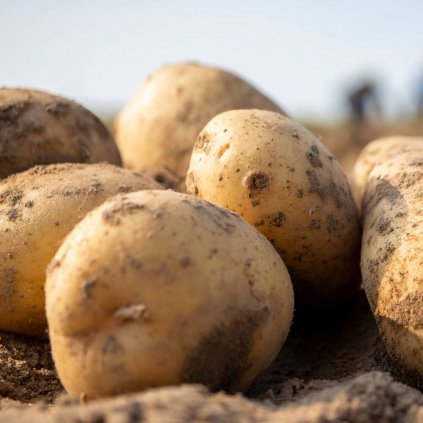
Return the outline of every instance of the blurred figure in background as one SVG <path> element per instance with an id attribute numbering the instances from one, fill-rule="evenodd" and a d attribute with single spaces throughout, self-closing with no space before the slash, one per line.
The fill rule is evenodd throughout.
<path id="1" fill-rule="evenodd" d="M 381 114 L 381 106 L 377 86 L 375 82 L 371 81 L 363 81 L 358 84 L 351 90 L 347 93 L 347 97 L 346 99 L 350 114 L 350 135 L 353 140 L 362 143 L 366 141 L 368 137 L 366 136 L 368 125 L 371 120 L 371 116 L 376 114 L 380 120 Z"/>

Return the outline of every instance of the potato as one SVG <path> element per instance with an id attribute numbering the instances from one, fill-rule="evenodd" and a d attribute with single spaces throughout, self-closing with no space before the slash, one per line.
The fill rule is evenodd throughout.
<path id="1" fill-rule="evenodd" d="M 112 198 L 91 213 L 77 225 L 61 246 L 48 269 L 46 286 L 47 314 L 53 356 L 61 382 L 71 394 L 92 397 L 108 396 L 158 386 L 185 383 L 203 383 L 213 390 L 222 389 L 233 391 L 246 389 L 257 375 L 268 367 L 277 354 L 288 333 L 293 313 L 293 292 L 289 275 L 281 259 L 266 238 L 234 214 L 211 204 L 174 191 L 142 191 Z"/>
<path id="2" fill-rule="evenodd" d="M 388 351 L 397 361 L 401 369 L 410 371 L 423 384 L 423 196 L 423 139 L 418 143 L 415 139 L 407 149 L 402 142 L 390 148 L 389 155 L 382 151 L 380 156 L 368 158 L 362 155 L 357 164 L 358 169 L 363 168 L 368 161 L 373 161 L 373 168 L 368 175 L 362 202 L 363 222 L 363 235 L 361 257 L 361 269 L 366 293 Z M 380 139 L 367 147 L 366 152 L 376 151 L 380 144 Z"/>
<path id="3" fill-rule="evenodd" d="M 200 131 L 207 122 L 218 113 L 231 109 L 256 108 L 277 111 L 283 113 L 279 107 L 242 79 L 223 70 L 191 63 L 182 63 L 161 68 L 151 75 L 142 85 L 118 116 L 115 127 L 116 138 L 125 166 L 132 169 L 149 171 L 156 176 L 157 180 L 169 187 L 184 191 L 184 182 L 193 146 Z"/>
<path id="4" fill-rule="evenodd" d="M 27 171 L 13 175 L 0 182 L 0 281 L 0 330 L 36 335 L 44 334 L 47 326 L 45 314 L 44 299 L 45 270 L 66 234 L 83 218 L 88 211 L 101 204 L 106 199 L 118 193 L 151 188 L 160 188 L 159 184 L 145 176 L 107 164 L 59 164 L 55 165 L 37 166 Z"/>
<path id="5" fill-rule="evenodd" d="M 297 301 L 307 306 L 325 307 L 344 301 L 356 292 L 359 286 L 359 260 L 360 228 L 357 210 L 347 181 L 337 161 L 313 134 L 296 122 L 275 112 L 254 110 L 239 110 L 222 113 L 208 123 L 200 134 L 194 148 L 187 177 L 187 192 L 234 211 L 264 234 L 272 243 L 286 264 L 292 279 Z"/>
<path id="6" fill-rule="evenodd" d="M 26 170 L 38 164 L 47 164 L 63 162 L 71 162 L 92 163 L 105 161 L 117 165 L 121 165 L 121 158 L 112 136 L 96 116 L 78 104 L 67 99 L 40 91 L 24 89 L 0 88 L 0 178 L 4 178 L 12 174 Z"/>
<path id="7" fill-rule="evenodd" d="M 398 153 L 406 150 L 411 152 L 418 148 L 423 148 L 423 137 L 397 136 L 391 136 L 377 139 L 368 144 L 362 151 L 355 164 L 352 177 L 353 191 L 359 205 L 363 196 L 369 174 L 377 163 L 381 163 L 385 160 L 396 156 Z"/>

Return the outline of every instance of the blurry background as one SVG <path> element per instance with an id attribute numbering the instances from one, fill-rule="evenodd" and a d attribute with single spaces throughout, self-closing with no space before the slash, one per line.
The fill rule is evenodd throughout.
<path id="1" fill-rule="evenodd" d="M 353 2 L 334 0 L 310 1 L 302 0 L 290 1 L 192 0 L 118 1 L 100 0 L 64 2 L 50 0 L 30 1 L 18 0 L 10 1 L 0 0 L 0 85 L 38 88 L 61 94 L 79 101 L 105 119 L 110 119 L 130 97 L 136 88 L 148 74 L 161 65 L 177 61 L 193 60 L 226 68 L 244 77 L 279 103 L 294 117 L 330 138 L 337 132 L 326 133 L 326 126 L 339 127 L 338 138 L 354 135 L 365 140 L 379 133 L 395 132 L 391 125 L 399 125 L 398 131 L 418 132 L 418 103 L 423 96 L 423 0 L 357 0 Z M 346 130 L 345 121 L 354 128 Z"/>

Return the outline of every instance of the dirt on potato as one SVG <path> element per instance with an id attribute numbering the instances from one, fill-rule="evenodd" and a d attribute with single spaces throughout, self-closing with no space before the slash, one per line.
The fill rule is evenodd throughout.
<path id="1" fill-rule="evenodd" d="M 222 392 L 213 394 L 200 385 L 188 385 L 150 390 L 145 392 L 85 403 L 78 399 L 71 399 L 64 392 L 56 378 L 52 361 L 50 357 L 48 341 L 2 333 L 0 337 L 0 422 L 38 423 L 63 422 L 67 423 L 120 422 L 181 422 L 193 421 L 216 422 L 340 422 L 420 422 L 423 417 L 423 394 L 402 382 L 408 382 L 395 372 L 395 368 L 386 353 L 364 293 L 350 304 L 317 316 L 297 312 L 294 326 L 280 354 L 269 370 L 258 378 L 246 394 L 229 395 Z"/>

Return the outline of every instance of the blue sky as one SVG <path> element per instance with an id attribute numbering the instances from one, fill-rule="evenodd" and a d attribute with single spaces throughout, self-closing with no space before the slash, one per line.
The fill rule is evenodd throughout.
<path id="1" fill-rule="evenodd" d="M 188 60 L 193 60 L 223 67 L 240 74 L 284 106 L 294 117 L 332 120 L 342 114 L 342 91 L 362 75 L 380 79 L 390 110 L 410 110 L 413 84 L 423 69 L 423 1 L 419 0 L 292 1 L 186 0 L 125 1 L 94 0 L 90 1 L 16 0 L 12 1 L 0 0 L 0 85 L 34 87 L 62 94 L 75 99 L 98 112 L 121 107 L 148 74 L 163 64 Z"/>

